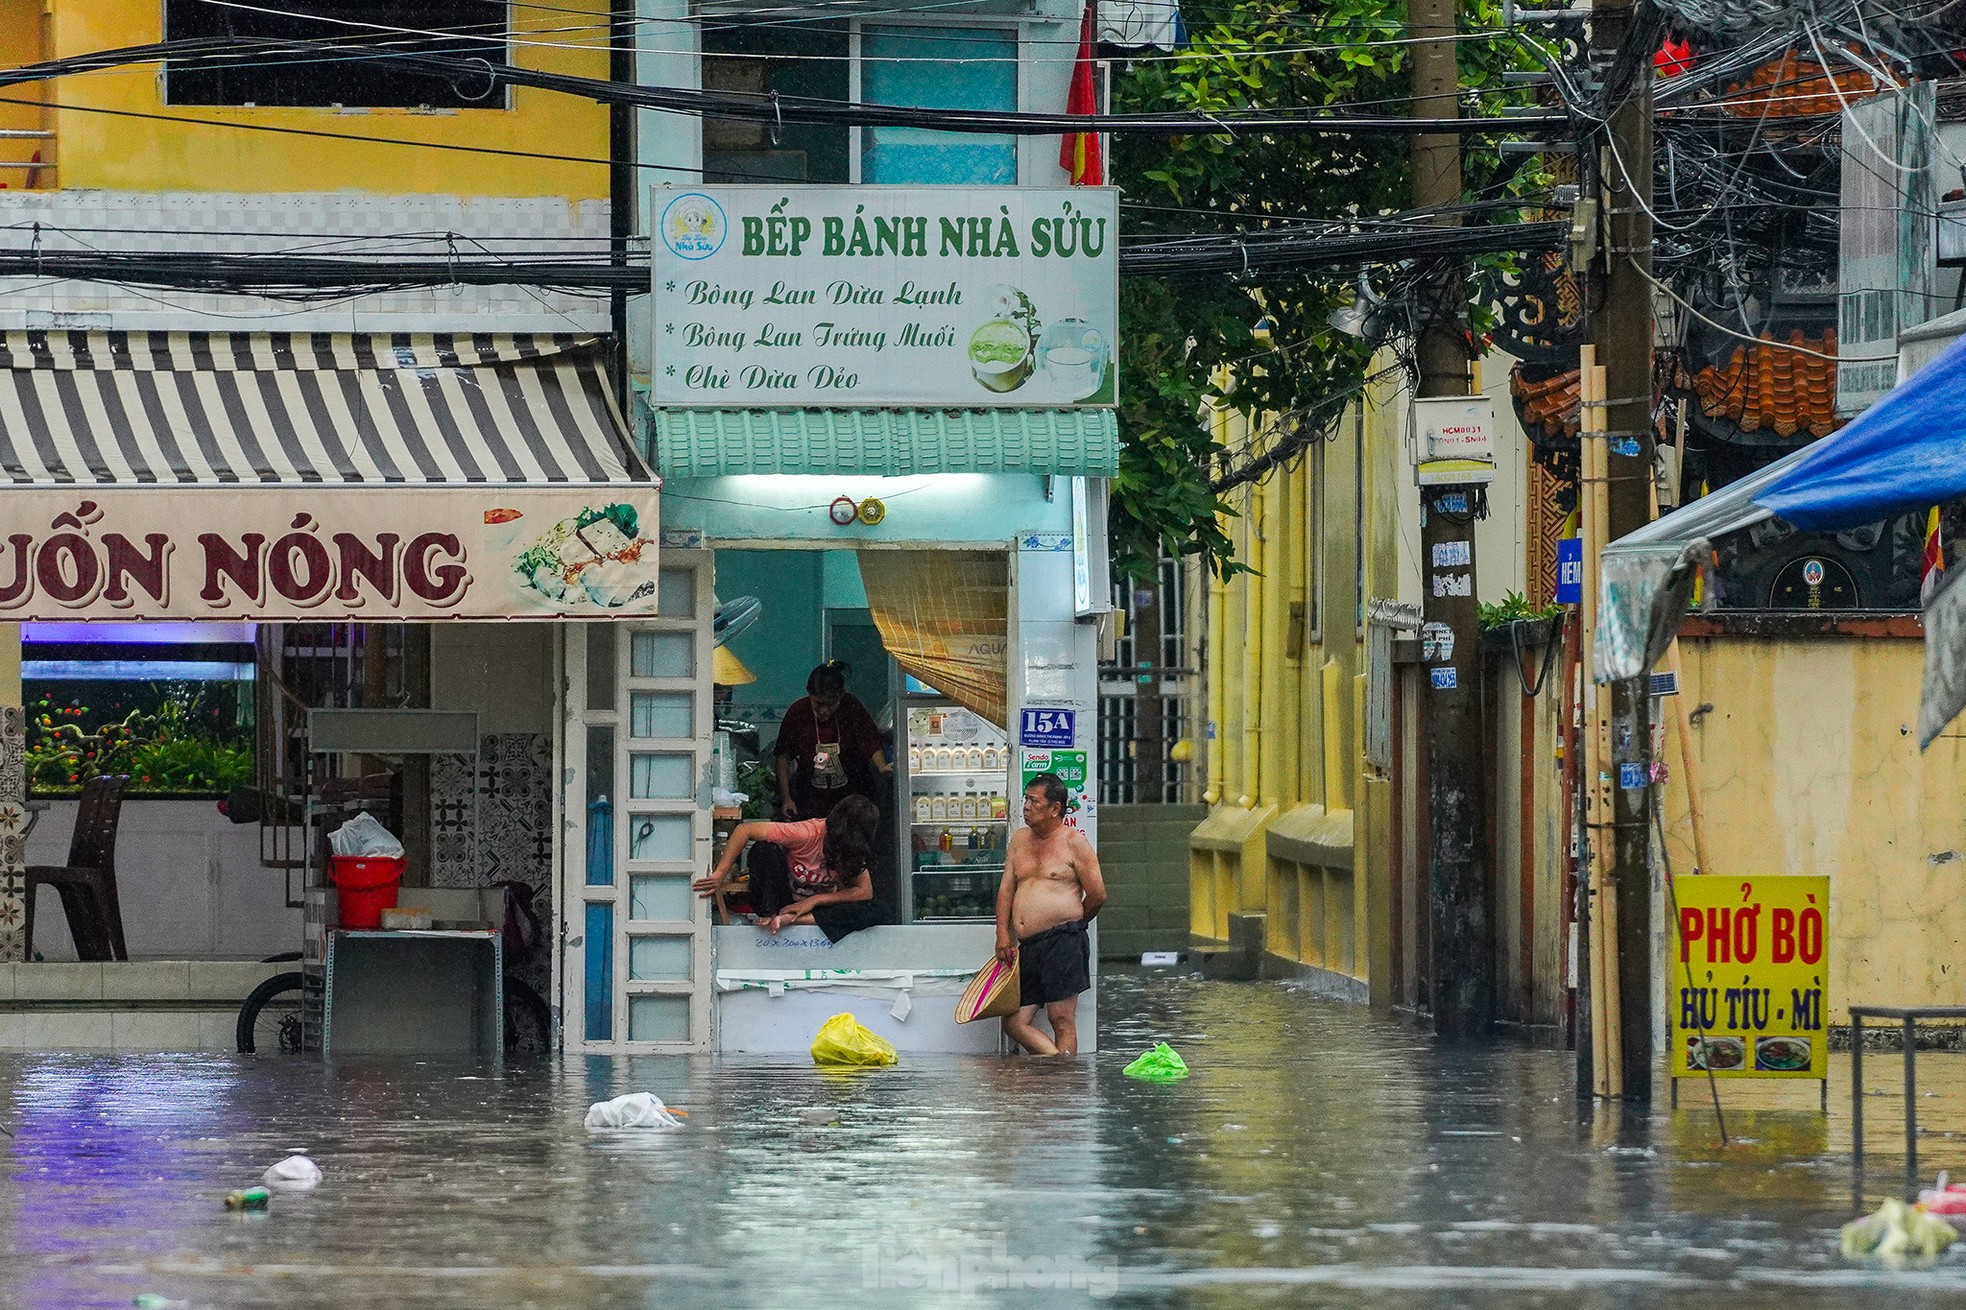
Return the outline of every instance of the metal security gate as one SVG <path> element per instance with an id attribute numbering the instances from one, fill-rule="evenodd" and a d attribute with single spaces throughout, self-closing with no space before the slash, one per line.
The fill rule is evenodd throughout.
<path id="1" fill-rule="evenodd" d="M 691 880 L 707 871 L 712 839 L 707 773 L 713 719 L 711 625 L 713 578 L 709 551 L 664 548 L 660 573 L 659 619 L 571 624 L 565 627 L 564 820 L 561 830 L 562 914 L 560 986 L 563 1049 L 571 1053 L 670 1053 L 708 1050 L 710 1045 L 710 914 L 707 902 L 691 893 Z"/>

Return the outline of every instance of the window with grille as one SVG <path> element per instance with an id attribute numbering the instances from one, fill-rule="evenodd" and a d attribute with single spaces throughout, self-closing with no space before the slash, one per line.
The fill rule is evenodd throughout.
<path id="1" fill-rule="evenodd" d="M 172 105 L 467 109 L 504 109 L 504 93 L 493 91 L 488 77 L 455 77 L 409 65 L 405 58 L 417 54 L 462 55 L 500 64 L 509 58 L 506 7 L 481 0 L 316 0 L 304 6 L 250 7 L 207 0 L 165 0 L 165 32 L 168 40 L 232 38 L 251 43 L 234 52 L 206 53 L 166 61 L 165 100 Z"/>

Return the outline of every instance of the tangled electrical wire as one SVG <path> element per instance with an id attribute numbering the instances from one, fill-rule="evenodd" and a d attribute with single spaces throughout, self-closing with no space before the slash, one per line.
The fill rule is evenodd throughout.
<path id="1" fill-rule="evenodd" d="M 1567 130 L 1568 118 L 1560 113 L 1508 114 L 1468 118 L 1421 119 L 1398 115 L 1337 114 L 1318 106 L 1200 112 L 1074 114 L 913 108 L 764 92 L 742 92 L 644 85 L 521 67 L 475 54 L 448 53 L 419 48 L 379 51 L 348 44 L 225 37 L 167 41 L 95 52 L 0 71 L 0 88 L 149 63 L 195 60 L 251 59 L 257 63 L 386 60 L 396 67 L 421 70 L 484 89 L 485 97 L 511 86 L 547 90 L 613 105 L 782 126 L 789 124 L 920 128 L 944 132 L 1018 136 L 1129 132 L 1165 135 L 1232 135 L 1238 132 L 1410 135 L 1421 132 L 1478 135 Z"/>

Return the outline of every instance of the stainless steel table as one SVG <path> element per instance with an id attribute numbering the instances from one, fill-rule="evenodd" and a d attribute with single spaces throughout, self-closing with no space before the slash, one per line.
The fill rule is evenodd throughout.
<path id="1" fill-rule="evenodd" d="M 1883 1006 L 1853 1005 L 1849 1007 L 1851 1022 L 1852 1058 L 1852 1139 L 1855 1206 L 1862 1209 L 1863 1149 L 1863 1023 L 1866 1018 L 1895 1021 L 1902 1024 L 1907 1201 L 1915 1201 L 1918 1190 L 1915 1043 L 1917 1024 L 1926 1020 L 1966 1020 L 1966 1006 Z"/>

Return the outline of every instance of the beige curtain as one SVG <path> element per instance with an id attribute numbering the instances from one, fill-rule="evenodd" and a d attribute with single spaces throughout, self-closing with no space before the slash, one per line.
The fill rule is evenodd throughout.
<path id="1" fill-rule="evenodd" d="M 872 617 L 887 649 L 904 669 L 1002 730 L 1007 719 L 1008 559 L 1002 552 L 926 550 L 865 550 L 857 555 Z"/>

